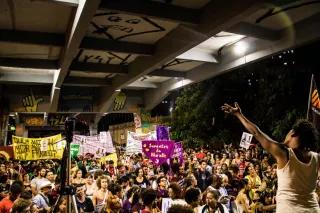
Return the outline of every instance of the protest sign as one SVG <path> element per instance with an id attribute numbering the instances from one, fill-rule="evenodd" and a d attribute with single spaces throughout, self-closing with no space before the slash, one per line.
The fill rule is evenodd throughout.
<path id="1" fill-rule="evenodd" d="M 128 155 L 139 153 L 142 153 L 142 141 L 145 140 L 156 140 L 156 133 L 155 131 L 145 134 L 141 133 L 141 134 L 133 132 L 128 131 L 127 134 L 127 139 L 126 152 L 124 152 Z"/>
<path id="2" fill-rule="evenodd" d="M 64 148 L 66 143 L 65 141 L 61 141 L 62 137 L 61 134 L 59 134 L 54 136 L 43 138 L 26 138 L 14 136 L 12 136 L 14 158 L 18 160 L 29 160 L 50 159 L 61 159 L 62 157 Z M 63 143 L 58 147 L 57 143 Z"/>
<path id="3" fill-rule="evenodd" d="M 253 135 L 249 133 L 245 132 L 243 132 L 240 143 L 240 147 L 242 147 L 246 149 L 248 149 L 250 146 Z"/>
<path id="4" fill-rule="evenodd" d="M 113 154 L 110 154 L 101 158 L 100 159 L 100 163 L 107 164 L 105 163 L 109 163 L 107 162 L 111 160 L 114 162 L 114 166 L 117 167 L 117 163 L 118 161 L 117 154 L 115 153 L 111 153 Z"/>
<path id="5" fill-rule="evenodd" d="M 182 142 L 177 142 L 173 145 L 175 145 L 174 148 L 174 153 L 172 157 L 172 158 L 176 158 L 178 159 L 180 164 L 183 163 L 183 147 Z"/>
<path id="6" fill-rule="evenodd" d="M 80 151 L 80 145 L 78 144 L 71 144 L 70 147 L 71 158 L 74 158 L 78 156 Z"/>
<path id="7" fill-rule="evenodd" d="M 170 140 L 169 133 L 169 127 L 160 125 L 159 124 L 156 128 L 157 138 L 157 140 Z"/>
<path id="8" fill-rule="evenodd" d="M 138 139 L 137 134 L 134 132 L 127 131 L 127 141 L 126 150 L 126 154 L 129 155 L 137 153 L 142 153 L 142 142 L 139 140 Z"/>
<path id="9" fill-rule="evenodd" d="M 169 159 L 170 159 L 173 154 L 174 148 L 174 141 L 142 141 L 142 148 L 145 155 L 157 165 L 159 166 L 160 165 Z"/>
<path id="10" fill-rule="evenodd" d="M 94 156 L 99 158 L 104 157 L 106 153 L 111 153 L 115 152 L 115 149 L 113 145 L 111 136 L 109 132 L 102 132 L 102 134 L 100 135 L 92 136 L 74 135 L 73 138 L 73 143 L 75 144 L 79 144 L 80 146 L 79 154 L 84 156 L 88 154 L 88 153 L 96 155 Z"/>

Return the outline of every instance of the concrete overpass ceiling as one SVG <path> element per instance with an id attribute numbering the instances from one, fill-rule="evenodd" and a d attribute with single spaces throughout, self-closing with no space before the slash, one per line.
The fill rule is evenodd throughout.
<path id="1" fill-rule="evenodd" d="M 25 44 L 6 42 L 0 42 L 0 57 L 20 58 L 35 59 L 46 59 L 55 60 L 59 59 L 61 48 L 59 47 L 49 46 L 37 45 L 29 44 Z"/>
<path id="2" fill-rule="evenodd" d="M 172 3 L 170 4 L 175 5 L 183 7 L 195 9 L 199 9 L 205 6 L 210 0 L 196 0 L 198 1 L 190 0 L 151 0 L 155 2 L 166 3 Z"/>
<path id="3" fill-rule="evenodd" d="M 149 108 L 160 102 L 171 91 L 195 82 L 201 81 L 241 66 L 249 61 L 251 62 L 283 50 L 318 38 L 319 19 L 320 5 L 319 1 L 305 0 L 287 1 L 277 7 L 269 2 L 279 2 L 270 0 L 261 1 L 251 0 L 242 0 L 241 4 L 236 0 L 215 1 L 211 0 L 152 0 L 148 1 L 128 0 L 89 0 L 85 1 L 67 0 L 0 0 L 0 84 L 52 84 L 51 96 L 44 98 L 50 100 L 50 111 L 54 112 L 58 109 L 78 109 L 78 105 L 61 107 L 62 99 L 66 95 L 64 90 L 70 90 L 76 93 L 77 90 L 89 91 L 94 98 L 87 100 L 85 110 L 105 112 L 110 109 L 120 89 L 127 89 L 126 92 L 131 91 L 140 98 L 144 97 L 144 105 Z M 251 48 L 247 50 L 246 57 L 233 55 L 233 47 L 239 40 L 249 42 Z M 286 44 L 288 37 L 286 32 L 289 28 L 294 34 Z M 128 98 L 134 99 L 131 94 Z"/>
<path id="4" fill-rule="evenodd" d="M 90 23 L 88 33 L 87 31 L 87 36 L 91 37 L 107 39 L 119 41 L 123 41 L 140 43 L 149 44 L 154 44 L 177 26 L 179 24 L 168 21 L 159 20 L 142 16 L 137 16 L 125 14 L 118 12 L 111 11 L 105 10 L 98 10 L 94 16 Z"/>
<path id="5" fill-rule="evenodd" d="M 48 1 L 17 0 L 0 0 L 0 23 L 1 29 L 21 30 L 30 31 L 45 32 L 58 33 L 62 33 L 66 32 L 69 22 L 70 17 L 72 13 L 72 7 L 68 7 L 64 5 Z"/>
<path id="6" fill-rule="evenodd" d="M 297 1 L 293 1 L 292 3 L 279 6 L 272 4 L 268 4 L 268 6 L 264 8 L 259 10 L 246 18 L 244 21 L 253 24 L 266 28 L 274 30 L 281 30 L 285 28 L 289 27 L 294 24 L 320 12 L 320 2 L 312 0 L 299 0 Z"/>

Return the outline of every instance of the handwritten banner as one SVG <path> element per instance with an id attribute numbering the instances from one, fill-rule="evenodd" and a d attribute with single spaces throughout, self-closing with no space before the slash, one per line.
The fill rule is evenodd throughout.
<path id="1" fill-rule="evenodd" d="M 115 152 L 115 149 L 112 142 L 112 138 L 111 137 L 110 132 L 100 132 L 100 135 L 92 136 L 73 135 L 73 142 L 74 144 L 78 144 L 80 145 L 80 149 L 79 154 L 84 156 L 88 154 L 88 153 L 93 154 L 97 157 L 99 158 L 103 157 L 107 153 L 111 153 Z"/>
<path id="2" fill-rule="evenodd" d="M 174 141 L 142 141 L 142 148 L 145 155 L 157 165 L 159 166 L 160 165 L 172 157 L 174 149 Z"/>
<path id="3" fill-rule="evenodd" d="M 12 136 L 13 146 L 14 158 L 18 160 L 29 160 L 50 159 L 61 159 L 63 154 L 63 152 L 65 145 L 65 141 L 61 141 L 62 137 L 61 134 L 59 134 L 54 136 L 43 138 L 26 138 L 14 136 Z"/>
<path id="4" fill-rule="evenodd" d="M 126 154 L 129 155 L 138 153 L 142 153 L 142 141 L 145 140 L 156 140 L 156 135 L 155 131 L 147 133 L 148 134 L 141 134 L 133 132 L 128 131 L 127 134 L 127 135 Z"/>

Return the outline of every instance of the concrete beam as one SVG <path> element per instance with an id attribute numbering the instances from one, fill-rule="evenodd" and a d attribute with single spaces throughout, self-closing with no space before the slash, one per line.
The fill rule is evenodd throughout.
<path id="1" fill-rule="evenodd" d="M 118 12 L 133 15 L 153 18 L 192 25 L 198 24 L 197 20 L 202 10 L 186 8 L 179 6 L 167 4 L 162 3 L 154 1 L 145 1 L 139 0 L 135 1 L 131 0 L 106 0 L 102 1 L 99 9 Z"/>
<path id="2" fill-rule="evenodd" d="M 98 63 L 82 62 L 73 62 L 71 66 L 70 65 L 70 70 L 84 71 L 89 72 L 93 72 L 112 73 L 123 74 L 127 74 L 127 66 L 120 65 L 114 64 L 102 64 Z"/>
<path id="3" fill-rule="evenodd" d="M 158 87 L 157 84 L 150 82 L 141 81 L 137 81 L 135 82 L 134 82 L 128 85 L 126 88 L 131 89 L 135 88 L 137 89 L 152 88 L 156 88 Z"/>
<path id="4" fill-rule="evenodd" d="M 66 45 L 63 52 L 60 63 L 60 70 L 58 74 L 54 79 L 53 88 L 61 88 L 63 82 L 69 71 L 69 68 L 73 60 L 77 53 L 81 43 L 82 39 L 84 38 L 92 18 L 96 12 L 100 3 L 100 0 L 80 0 L 76 10 L 72 25 L 68 34 Z M 56 89 L 52 89 L 51 100 L 56 100 L 57 93 L 55 93 Z M 57 107 L 52 105 L 58 103 L 51 103 L 50 110 L 58 108 Z"/>
<path id="5" fill-rule="evenodd" d="M 277 31 L 275 30 L 269 29 L 256 25 L 249 23 L 243 22 L 241 22 L 237 24 L 226 30 L 227 31 L 232 33 L 239 34 L 251 37 L 267 40 L 274 41 L 281 39 L 282 35 L 281 36 L 281 31 Z"/>
<path id="6" fill-rule="evenodd" d="M 108 100 L 115 90 L 123 88 L 143 76 L 160 67 L 164 64 L 204 41 L 223 30 L 227 29 L 239 22 L 258 9 L 263 1 L 249 0 L 243 0 L 240 5 L 239 2 L 235 0 L 227 0 L 223 1 L 211 1 L 207 4 L 200 17 L 200 22 L 194 30 L 180 25 L 169 33 L 157 43 L 155 54 L 151 57 L 140 57 L 130 64 L 128 68 L 128 75 L 115 77 L 112 83 L 112 89 L 107 91 L 102 91 L 103 94 L 107 94 L 101 98 L 97 104 L 101 112 L 106 110 L 107 108 L 105 104 Z"/>
<path id="7" fill-rule="evenodd" d="M 97 78 L 90 78 L 72 77 L 67 77 L 64 82 L 63 85 L 64 86 L 69 86 L 86 87 L 100 87 L 107 86 L 111 84 L 111 82 L 109 79 Z"/>
<path id="8" fill-rule="evenodd" d="M 140 43 L 121 41 L 117 41 L 106 39 L 97 38 L 85 37 L 82 42 L 80 46 L 81 48 L 86 49 L 101 51 L 112 51 L 121 53 L 136 54 L 148 56 L 152 55 L 154 52 L 154 46 L 150 44 L 146 44 Z"/>
<path id="9" fill-rule="evenodd" d="M 164 69 L 158 69 L 153 71 L 148 74 L 149 76 L 153 76 L 170 77 L 185 77 L 186 73 L 186 72 L 172 70 Z"/>
<path id="10" fill-rule="evenodd" d="M 272 42 L 265 40 L 259 40 L 250 38 L 247 42 L 251 42 L 255 44 L 253 49 L 250 49 L 246 55 L 241 57 L 233 55 L 231 51 L 232 46 L 229 47 L 230 49 L 222 59 L 220 64 L 205 63 L 188 72 L 185 79 L 171 79 L 159 85 L 158 89 L 151 89 L 146 91 L 144 97 L 146 110 L 149 110 L 153 108 L 158 104 L 173 90 L 180 89 L 191 84 L 206 80 L 233 70 L 265 58 L 283 51 L 287 49 L 303 45 L 320 39 L 320 31 L 314 30 L 320 28 L 320 14 L 317 14 L 286 29 L 281 32 L 282 35 L 286 35 L 279 40 Z M 296 29 L 293 32 L 292 29 Z"/>
<path id="11" fill-rule="evenodd" d="M 153 54 L 154 50 L 154 46 L 149 44 L 145 44 L 132 42 L 121 41 L 117 41 L 106 39 L 86 37 L 81 42 L 80 48 L 84 49 L 100 51 L 111 51 L 123 53 L 144 55 L 148 56 Z M 52 46 L 61 46 L 61 47 L 65 45 L 65 35 L 63 34 L 52 33 L 42 32 L 36 32 L 26 31 L 12 30 L 0 29 L 0 41 L 27 44 L 43 45 Z"/>
<path id="12" fill-rule="evenodd" d="M 51 75 L 44 75 L 34 74 L 30 74 L 26 72 L 20 73 L 22 72 L 1 72 L 0 75 L 0 83 L 3 84 L 19 84 L 28 85 L 47 84 L 52 84 L 53 80 L 53 76 Z"/>
<path id="13" fill-rule="evenodd" d="M 27 68 L 40 69 L 58 69 L 58 63 L 56 60 L 38 59 L 30 59 L 18 58 L 14 58 L 0 57 L 0 66 L 11 67 Z"/>

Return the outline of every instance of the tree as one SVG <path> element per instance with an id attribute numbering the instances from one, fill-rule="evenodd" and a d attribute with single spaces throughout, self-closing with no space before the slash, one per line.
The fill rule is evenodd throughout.
<path id="1" fill-rule="evenodd" d="M 219 143 L 239 143 L 241 135 L 244 130 L 240 124 L 236 119 L 227 117 L 220 111 L 220 106 L 225 102 L 230 103 L 234 101 L 239 102 L 245 114 L 256 123 L 268 134 L 278 140 L 282 140 L 294 121 L 298 118 L 304 117 L 306 112 L 309 89 L 310 78 L 311 74 L 314 69 L 313 65 L 306 66 L 305 59 L 298 60 L 288 65 L 282 61 L 283 57 L 276 57 L 275 55 L 273 59 L 269 59 L 252 64 L 231 72 L 200 83 L 191 85 L 181 91 L 180 95 L 176 101 L 176 106 L 173 112 L 173 117 L 171 125 L 172 138 L 182 140 L 189 146 L 212 145 Z M 214 117 L 215 119 L 214 126 L 212 123 Z"/>

